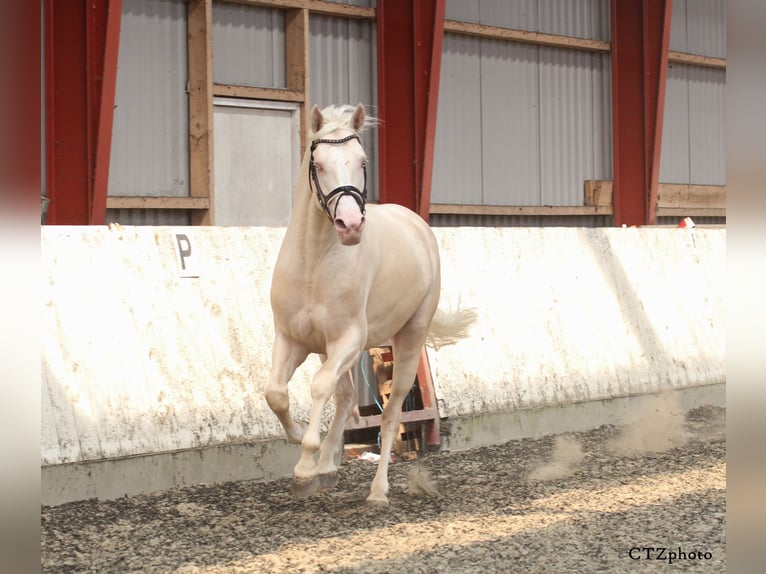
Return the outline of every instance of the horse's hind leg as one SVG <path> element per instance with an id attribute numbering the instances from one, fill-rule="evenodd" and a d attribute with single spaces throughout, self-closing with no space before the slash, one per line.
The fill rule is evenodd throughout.
<path id="1" fill-rule="evenodd" d="M 382 415 L 381 428 L 381 436 L 380 459 L 367 501 L 376 504 L 388 504 L 387 494 L 389 489 L 388 474 L 388 469 L 392 447 L 400 425 L 403 403 L 409 392 L 415 379 L 423 344 L 426 336 L 427 326 L 417 325 L 411 320 L 405 328 L 393 338 L 394 348 L 394 367 L 391 391 L 391 395 Z"/>
<path id="2" fill-rule="evenodd" d="M 304 348 L 277 331 L 272 352 L 272 368 L 265 392 L 265 397 L 269 406 L 279 419 L 286 432 L 288 442 L 298 444 L 302 441 L 304 434 L 304 427 L 295 421 L 289 413 L 289 399 L 287 387 L 289 381 L 297 368 L 307 358 L 307 353 Z"/>

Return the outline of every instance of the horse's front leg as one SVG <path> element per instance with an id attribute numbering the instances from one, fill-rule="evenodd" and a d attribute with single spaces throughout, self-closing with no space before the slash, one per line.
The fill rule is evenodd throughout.
<path id="1" fill-rule="evenodd" d="M 330 474 L 338 471 L 332 459 L 334 454 L 332 450 L 336 448 L 349 414 L 353 408 L 353 395 L 341 400 L 340 411 L 336 413 L 328 434 L 331 441 L 323 446 L 319 465 L 315 460 L 315 456 L 321 445 L 320 424 L 323 411 L 328 401 L 335 391 L 340 377 L 344 377 L 340 387 L 342 397 L 350 394 L 346 386 L 350 384 L 347 373 L 360 355 L 364 339 L 357 331 L 350 330 L 338 339 L 327 346 L 327 358 L 313 379 L 311 386 L 312 405 L 308 425 L 302 441 L 302 455 L 294 470 L 293 491 L 300 496 L 306 496 L 311 494 L 321 486 L 317 476 L 322 472 Z M 326 482 L 328 488 L 335 485 Z"/>
<path id="2" fill-rule="evenodd" d="M 288 383 L 297 368 L 307 358 L 307 353 L 304 347 L 277 330 L 272 351 L 272 367 L 269 380 L 265 392 L 265 397 L 269 406 L 279 419 L 286 432 L 288 442 L 298 444 L 302 441 L 304 434 L 304 428 L 292 418 L 289 409 Z"/>
<path id="3" fill-rule="evenodd" d="M 340 449 L 346 424 L 354 409 L 357 404 L 357 392 L 349 370 L 339 376 L 334 396 L 335 404 L 335 415 L 328 431 L 320 447 L 320 454 L 317 466 L 317 471 L 320 481 L 320 490 L 330 490 L 338 484 L 338 467 L 336 459 Z"/>

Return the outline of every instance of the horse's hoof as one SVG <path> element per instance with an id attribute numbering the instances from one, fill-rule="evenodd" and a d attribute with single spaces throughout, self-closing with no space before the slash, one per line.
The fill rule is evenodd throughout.
<path id="1" fill-rule="evenodd" d="M 295 496 L 299 498 L 306 498 L 316 493 L 321 483 L 317 477 L 301 478 L 294 477 L 292 483 L 292 491 Z"/>
<path id="2" fill-rule="evenodd" d="M 388 506 L 389 502 L 387 496 L 382 494 L 375 494 L 371 493 L 367 498 L 366 501 L 368 505 L 377 506 Z"/>
<path id="3" fill-rule="evenodd" d="M 336 487 L 339 481 L 339 476 L 337 471 L 335 472 L 327 473 L 319 475 L 319 491 L 322 492 L 330 491 Z"/>

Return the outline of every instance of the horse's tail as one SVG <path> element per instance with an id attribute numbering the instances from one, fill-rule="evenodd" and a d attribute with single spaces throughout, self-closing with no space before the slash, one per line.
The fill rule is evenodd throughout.
<path id="1" fill-rule="evenodd" d="M 438 308 L 432 320 L 426 342 L 427 345 L 432 347 L 437 350 L 441 347 L 456 343 L 461 339 L 468 337 L 470 329 L 477 320 L 477 314 L 475 308 L 460 308 L 458 304 L 458 309 L 447 311 Z"/>

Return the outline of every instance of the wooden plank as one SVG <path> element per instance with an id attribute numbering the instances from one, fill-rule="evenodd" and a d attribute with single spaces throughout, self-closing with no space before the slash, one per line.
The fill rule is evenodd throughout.
<path id="1" fill-rule="evenodd" d="M 210 199 L 201 197 L 149 197 L 145 196 L 125 197 L 107 196 L 107 209 L 162 209 L 203 210 L 209 209 L 210 205 Z"/>
<path id="2" fill-rule="evenodd" d="M 190 0 L 188 6 L 187 27 L 189 90 L 189 163 L 190 193 L 192 197 L 206 198 L 210 201 L 207 209 L 192 213 L 192 225 L 210 225 L 214 223 L 213 202 L 213 102 L 212 58 L 212 0 Z"/>
<path id="3" fill-rule="evenodd" d="M 705 217 L 726 217 L 726 208 L 711 208 L 690 206 L 692 207 L 674 208 L 668 208 L 658 207 L 657 214 L 659 216 L 671 216 L 684 217 L 688 216 Z"/>
<path id="4" fill-rule="evenodd" d="M 286 89 L 305 95 L 300 108 L 300 133 L 301 149 L 300 154 L 302 158 L 305 149 L 308 125 L 308 104 L 307 97 L 309 93 L 309 45 L 310 39 L 309 16 L 308 10 L 304 9 L 287 10 L 285 22 Z"/>
<path id="5" fill-rule="evenodd" d="M 419 410 L 407 411 L 402 411 L 401 424 L 405 423 L 438 420 L 438 413 L 436 407 L 430 407 Z M 382 419 L 382 415 L 372 415 L 364 417 L 360 417 L 359 423 L 352 418 L 349 419 L 344 430 L 354 430 L 380 427 Z"/>
<path id="6" fill-rule="evenodd" d="M 584 206 L 509 206 L 432 204 L 430 214 L 471 215 L 555 215 L 559 216 L 580 215 L 607 215 L 612 214 L 613 180 L 585 180 L 584 185 Z M 658 216 L 694 215 L 699 216 L 726 216 L 726 186 L 660 183 L 658 195 Z"/>
<path id="7" fill-rule="evenodd" d="M 516 29 L 505 28 L 481 24 L 449 20 L 445 20 L 444 27 L 445 32 L 451 32 L 488 38 L 522 42 L 554 47 L 575 49 L 600 52 L 609 52 L 610 46 L 608 42 L 587 39 L 568 36 L 549 34 Z"/>
<path id="8" fill-rule="evenodd" d="M 304 9 L 309 10 L 313 13 L 350 18 L 361 19 L 375 19 L 375 8 L 357 6 L 322 0 L 221 0 L 232 3 L 245 4 L 262 7 L 282 9 Z"/>
<path id="9" fill-rule="evenodd" d="M 672 63 L 677 63 L 722 69 L 726 69 L 727 63 L 725 59 L 694 54 L 671 51 L 668 52 L 668 61 Z"/>
<path id="10" fill-rule="evenodd" d="M 696 207 L 710 209 L 725 209 L 726 205 L 726 186 L 720 186 L 696 185 L 684 184 L 660 184 L 658 195 L 658 208 L 683 208 Z"/>
<path id="11" fill-rule="evenodd" d="M 487 215 L 506 216 L 511 215 L 534 216 L 567 216 L 590 215 L 610 215 L 612 211 L 611 206 L 606 207 L 602 206 L 509 206 L 487 205 L 441 204 L 432 204 L 430 208 L 430 214 L 469 215 Z"/>
<path id="12" fill-rule="evenodd" d="M 609 180 L 586 180 L 584 183 L 584 189 L 585 205 L 589 206 L 612 207 L 613 182 Z"/>
<path id="13" fill-rule="evenodd" d="M 679 208 L 726 209 L 726 186 L 714 185 L 660 183 L 658 191 L 658 208 L 674 209 Z M 612 205 L 613 189 L 613 182 L 609 180 L 585 180 L 584 185 L 584 197 L 586 205 L 599 206 L 608 206 Z"/>
<path id="14" fill-rule="evenodd" d="M 233 85 L 227 84 L 214 84 L 213 89 L 214 96 L 231 97 L 277 101 L 297 102 L 302 103 L 305 99 L 303 92 L 286 89 L 269 88 Z"/>

